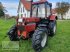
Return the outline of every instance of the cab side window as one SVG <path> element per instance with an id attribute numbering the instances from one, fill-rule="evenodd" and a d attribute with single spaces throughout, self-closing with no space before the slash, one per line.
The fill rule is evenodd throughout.
<path id="1" fill-rule="evenodd" d="M 47 5 L 46 12 L 47 12 L 47 16 L 48 18 L 51 14 L 51 9 L 50 5 Z"/>

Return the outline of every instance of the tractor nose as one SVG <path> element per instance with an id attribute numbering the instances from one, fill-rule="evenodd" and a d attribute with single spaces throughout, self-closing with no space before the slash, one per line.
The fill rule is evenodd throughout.
<path id="1" fill-rule="evenodd" d="M 19 25 L 18 28 L 18 30 L 23 31 L 24 30 L 24 26 L 23 25 Z"/>

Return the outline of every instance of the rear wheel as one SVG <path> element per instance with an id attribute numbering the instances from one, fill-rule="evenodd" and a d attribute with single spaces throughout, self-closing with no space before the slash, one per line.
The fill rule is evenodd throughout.
<path id="1" fill-rule="evenodd" d="M 33 47 L 36 52 L 40 52 L 42 48 L 44 48 L 48 41 L 48 35 L 44 28 L 40 29 L 35 30 L 35 31 L 32 38 L 32 43 Z"/>
<path id="2" fill-rule="evenodd" d="M 57 29 L 56 21 L 52 21 L 52 23 L 51 21 L 49 27 L 50 25 L 50 36 L 54 36 L 56 33 L 56 27 Z"/>

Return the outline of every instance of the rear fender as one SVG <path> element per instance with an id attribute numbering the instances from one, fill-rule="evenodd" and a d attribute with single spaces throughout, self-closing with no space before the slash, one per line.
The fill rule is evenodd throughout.
<path id="1" fill-rule="evenodd" d="M 47 25 L 45 24 L 39 24 L 38 26 L 39 30 L 41 28 L 45 30 L 47 30 Z"/>
<path id="2" fill-rule="evenodd" d="M 39 24 L 38 27 L 47 27 L 47 25 L 45 24 Z"/>
<path id="3" fill-rule="evenodd" d="M 57 16 L 55 15 L 51 15 L 50 18 L 50 20 L 56 20 L 57 18 Z"/>
<path id="4" fill-rule="evenodd" d="M 45 24 L 39 24 L 38 27 L 39 30 L 42 30 L 46 32 L 47 34 L 48 32 L 47 25 Z"/>

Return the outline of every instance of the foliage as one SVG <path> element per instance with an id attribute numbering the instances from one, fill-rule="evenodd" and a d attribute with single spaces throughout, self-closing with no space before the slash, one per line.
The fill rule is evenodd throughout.
<path id="1" fill-rule="evenodd" d="M 0 18 L 2 15 L 3 17 L 5 13 L 3 12 L 6 11 L 1 2 L 0 3 Z"/>
<path id="2" fill-rule="evenodd" d="M 69 10 L 69 6 L 70 4 L 67 2 L 57 2 L 56 5 L 57 6 L 56 9 L 57 13 L 63 15 L 60 17 L 62 17 L 63 20 L 63 16 L 68 10 Z"/>
<path id="3" fill-rule="evenodd" d="M 4 16 L 4 14 L 3 10 L 0 10 L 0 17 L 3 16 Z"/>

